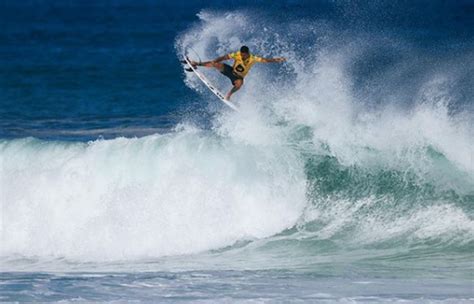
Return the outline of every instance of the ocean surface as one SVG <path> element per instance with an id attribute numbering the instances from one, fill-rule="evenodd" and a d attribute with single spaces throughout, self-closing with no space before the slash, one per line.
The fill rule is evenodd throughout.
<path id="1" fill-rule="evenodd" d="M 328 1 L 135 1 L 129 0 L 87 1 L 3 0 L 0 9 L 0 301 L 78 302 L 83 301 L 213 302 L 412 303 L 474 303 L 474 1 Z M 256 64 L 233 99 L 241 112 L 232 111 L 211 94 L 193 74 L 184 72 L 180 60 L 185 53 L 197 60 L 209 60 L 236 50 L 243 44 L 262 57 L 287 57 L 284 64 Z M 223 92 L 230 90 L 230 81 L 213 70 L 200 69 Z"/>

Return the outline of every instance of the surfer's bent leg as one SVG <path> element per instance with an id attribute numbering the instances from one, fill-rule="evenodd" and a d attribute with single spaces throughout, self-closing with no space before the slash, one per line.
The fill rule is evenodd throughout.
<path id="1" fill-rule="evenodd" d="M 215 68 L 219 71 L 222 72 L 224 69 L 224 64 L 219 62 L 210 61 L 206 62 L 202 62 L 200 63 L 192 61 L 191 64 L 195 66 L 202 66 L 210 68 L 214 67 Z"/>
<path id="2" fill-rule="evenodd" d="M 206 63 L 202 63 L 203 66 L 208 67 L 213 67 L 220 71 L 221 72 L 222 72 L 224 68 L 224 64 L 222 63 L 212 62 L 208 62 Z"/>
<path id="3" fill-rule="evenodd" d="M 233 94 L 240 89 L 243 84 L 243 79 L 237 79 L 233 82 L 234 86 L 233 87 L 226 96 L 226 99 L 229 100 L 232 95 Z"/>

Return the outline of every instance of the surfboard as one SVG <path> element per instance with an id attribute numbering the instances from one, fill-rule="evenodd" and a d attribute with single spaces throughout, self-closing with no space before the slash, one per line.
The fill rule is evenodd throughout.
<path id="1" fill-rule="evenodd" d="M 188 64 L 190 68 L 194 73 L 206 86 L 213 94 L 219 98 L 219 100 L 232 109 L 238 112 L 238 108 L 233 104 L 227 100 L 226 100 L 224 95 L 201 73 L 196 68 L 192 66 L 189 59 L 185 55 L 184 60 L 187 64 Z"/>

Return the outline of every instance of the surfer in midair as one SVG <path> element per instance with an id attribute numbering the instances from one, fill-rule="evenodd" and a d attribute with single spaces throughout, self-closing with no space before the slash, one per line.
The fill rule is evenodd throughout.
<path id="1" fill-rule="evenodd" d="M 239 51 L 219 57 L 211 61 L 201 62 L 190 61 L 194 67 L 198 66 L 211 67 L 215 68 L 231 80 L 233 86 L 226 96 L 226 100 L 230 100 L 231 96 L 242 87 L 244 78 L 254 63 L 259 62 L 263 63 L 280 62 L 286 61 L 286 59 L 282 57 L 276 58 L 264 58 L 251 54 L 247 46 L 242 46 Z M 221 62 L 230 59 L 234 60 L 233 66 Z"/>

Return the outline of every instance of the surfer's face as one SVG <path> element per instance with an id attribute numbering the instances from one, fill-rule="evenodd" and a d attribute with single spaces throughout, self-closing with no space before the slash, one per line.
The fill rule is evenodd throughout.
<path id="1" fill-rule="evenodd" d="M 241 56 L 243 60 L 245 60 L 249 58 L 250 57 L 249 53 L 241 52 Z"/>

